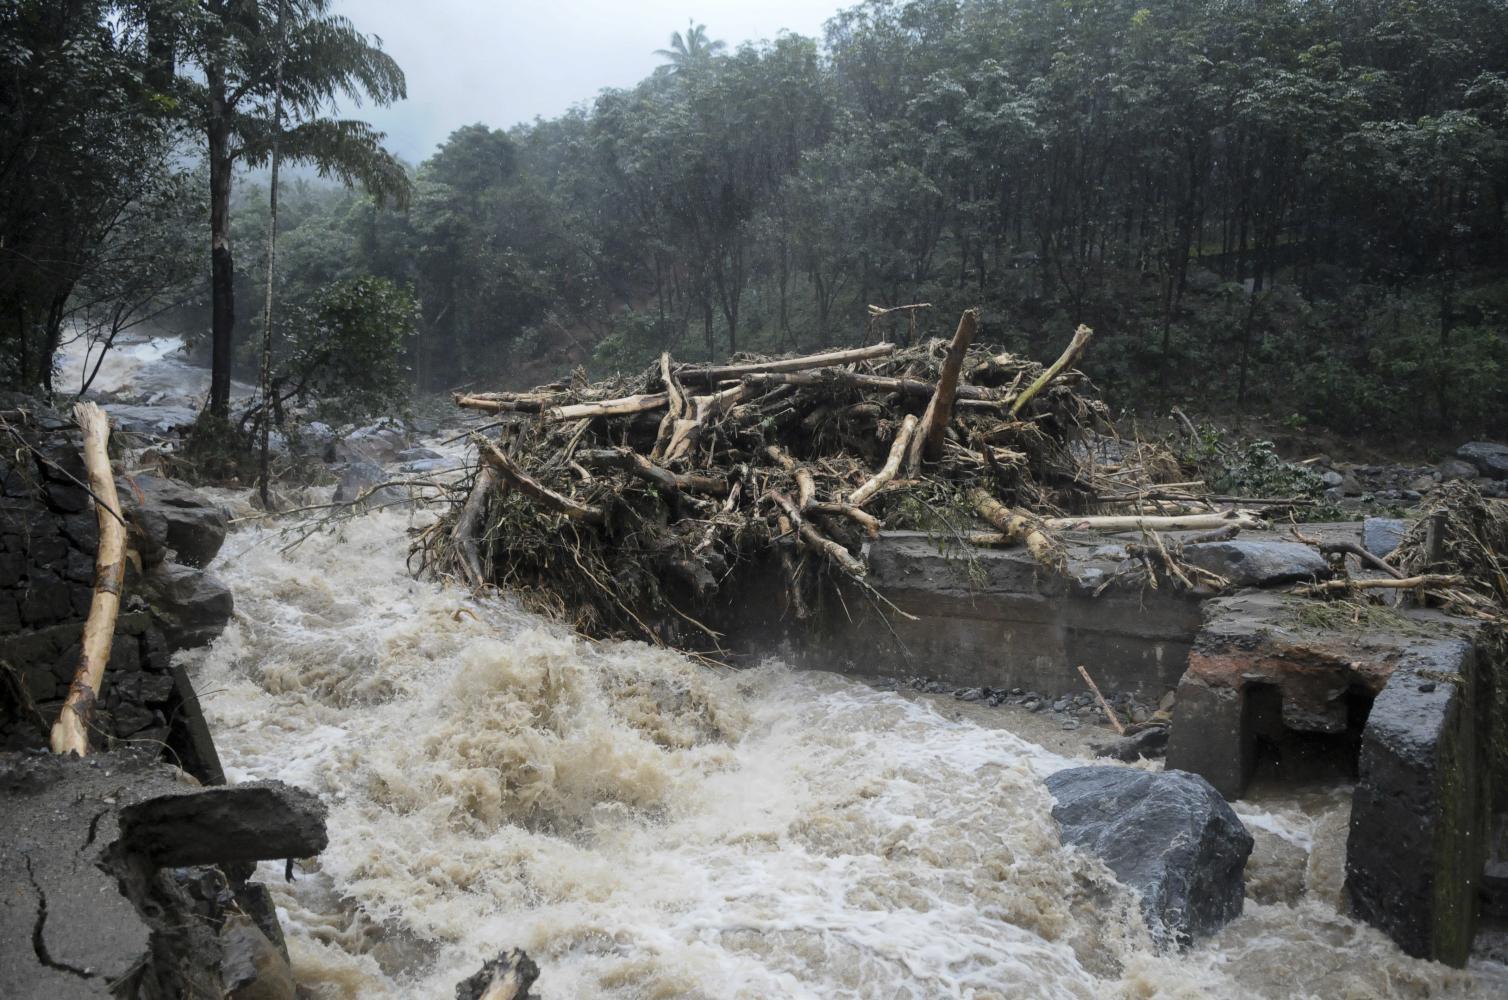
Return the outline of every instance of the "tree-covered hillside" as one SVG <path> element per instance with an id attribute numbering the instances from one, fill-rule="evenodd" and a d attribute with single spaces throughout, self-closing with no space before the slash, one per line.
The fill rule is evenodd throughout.
<path id="1" fill-rule="evenodd" d="M 964 306 L 982 305 L 987 338 L 1052 357 L 1080 321 L 1097 329 L 1092 369 L 1115 405 L 1149 411 L 1178 402 L 1216 413 L 1259 412 L 1347 431 L 1453 433 L 1508 427 L 1508 1 L 1493 0 L 872 0 L 838 13 L 819 40 L 788 35 L 761 44 L 719 45 L 715 25 L 677 32 L 658 71 L 631 89 L 606 91 L 566 115 L 501 131 L 491 122 L 461 128 L 416 170 L 411 200 L 401 210 L 346 193 L 312 193 L 283 228 L 279 274 L 287 298 L 309 301 L 330 281 L 373 275 L 412 288 L 419 327 L 408 359 L 418 388 L 437 390 L 489 376 L 529 378 L 583 361 L 596 373 L 643 364 L 666 347 L 687 358 L 908 335 L 904 319 L 869 331 L 867 307 L 932 302 L 921 331 L 943 330 Z M 241 234 L 255 234 L 264 193 L 250 189 L 235 217 Z"/>

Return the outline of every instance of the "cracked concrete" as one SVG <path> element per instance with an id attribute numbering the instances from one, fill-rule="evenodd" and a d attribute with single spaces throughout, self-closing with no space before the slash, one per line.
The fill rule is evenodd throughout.
<path id="1" fill-rule="evenodd" d="M 301 857 L 324 843 L 323 809 L 312 796 L 275 784 L 197 791 L 195 782 L 145 756 L 116 753 L 85 758 L 24 753 L 0 755 L 0 942 L 0 996 L 8 1000 L 57 1000 L 75 997 L 161 998 L 224 994 L 228 964 L 220 929 L 234 912 L 254 921 L 241 930 L 241 950 L 260 954 L 267 996 L 291 996 L 291 981 L 267 896 L 260 886 L 224 876 L 218 868 L 160 867 L 156 856 L 172 838 L 136 836 L 122 826 L 121 816 L 151 817 L 165 810 L 198 834 L 197 840 L 179 830 L 176 849 L 214 857 L 219 823 L 260 835 L 271 849 L 297 849 Z M 228 840 L 229 861 L 260 854 L 244 837 Z M 195 888 L 208 872 L 231 891 L 206 894 Z M 193 802 L 201 795 L 204 807 L 196 824 Z M 245 969 L 236 972 L 236 985 L 245 985 Z"/>

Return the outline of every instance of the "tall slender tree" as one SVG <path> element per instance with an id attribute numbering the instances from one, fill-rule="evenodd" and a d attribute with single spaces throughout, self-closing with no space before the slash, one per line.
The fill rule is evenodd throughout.
<path id="1" fill-rule="evenodd" d="M 210 178 L 212 373 L 208 412 L 222 419 L 228 416 L 235 327 L 234 280 L 230 210 L 233 175 L 237 166 L 260 167 L 269 163 L 275 145 L 284 164 L 312 164 L 321 175 L 359 184 L 379 199 L 406 200 L 411 185 L 405 168 L 382 144 L 383 134 L 364 121 L 326 117 L 325 112 L 339 96 L 386 105 L 405 96 L 404 74 L 376 40 L 359 31 L 349 20 L 331 12 L 331 0 L 287 0 L 284 26 L 277 28 L 279 4 L 265 0 L 199 0 L 179 19 L 180 85 L 204 131 Z M 280 94 L 282 116 L 273 113 Z"/>

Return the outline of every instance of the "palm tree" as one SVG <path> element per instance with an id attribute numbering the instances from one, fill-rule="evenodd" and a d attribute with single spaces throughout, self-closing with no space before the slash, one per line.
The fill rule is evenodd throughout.
<path id="1" fill-rule="evenodd" d="M 655 54 L 664 57 L 669 61 L 665 69 L 674 74 L 704 63 L 726 50 L 726 43 L 720 40 L 709 41 L 706 32 L 706 26 L 688 20 L 688 29 L 684 35 L 678 30 L 671 35 L 671 48 L 656 50 Z"/>
<path id="2" fill-rule="evenodd" d="M 234 329 L 234 267 L 230 238 L 231 185 L 235 166 L 264 167 L 276 148 L 283 163 L 313 165 L 321 175 L 360 185 L 379 199 L 406 200 L 411 182 L 402 164 L 382 146 L 383 134 L 364 121 L 326 117 L 322 113 L 337 97 L 346 96 L 359 103 L 364 95 L 383 106 L 405 97 L 405 77 L 396 62 L 346 18 L 330 13 L 331 0 L 200 0 L 186 7 L 176 5 L 177 50 L 191 71 L 178 74 L 176 83 L 206 137 L 210 174 L 211 222 L 212 373 L 209 412 L 214 417 L 228 418 Z"/>

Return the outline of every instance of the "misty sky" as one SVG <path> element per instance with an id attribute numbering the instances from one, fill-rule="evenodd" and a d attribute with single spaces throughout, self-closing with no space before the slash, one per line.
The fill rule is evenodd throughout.
<path id="1" fill-rule="evenodd" d="M 782 29 L 820 37 L 822 23 L 854 0 L 673 0 L 342 0 L 338 9 L 364 31 L 379 37 L 407 74 L 409 99 L 389 109 L 342 106 L 341 113 L 370 120 L 389 134 L 389 148 L 416 164 L 456 127 L 478 121 L 503 129 L 538 116 L 551 117 L 605 88 L 632 85 L 663 61 L 653 50 L 668 47 L 671 32 L 685 29 L 689 15 L 707 25 L 708 35 L 734 48 L 741 42 L 775 37 Z"/>

